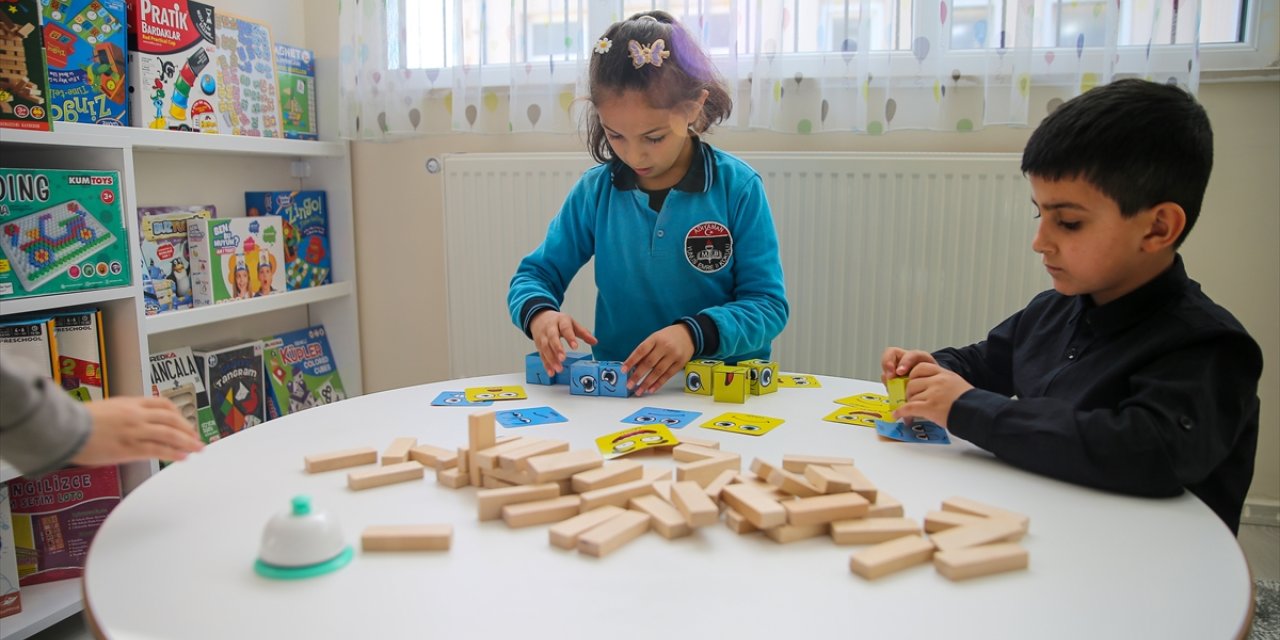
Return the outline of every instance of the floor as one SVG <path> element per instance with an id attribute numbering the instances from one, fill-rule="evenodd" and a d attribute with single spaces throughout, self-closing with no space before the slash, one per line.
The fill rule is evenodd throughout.
<path id="1" fill-rule="evenodd" d="M 1241 525 L 1239 540 L 1256 581 L 1262 579 L 1280 580 L 1280 527 L 1251 525 Z M 34 636 L 34 640 L 93 640 L 79 615 L 64 621 Z"/>

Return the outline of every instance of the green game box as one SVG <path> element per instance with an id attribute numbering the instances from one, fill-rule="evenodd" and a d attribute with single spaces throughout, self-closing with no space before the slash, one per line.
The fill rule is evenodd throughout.
<path id="1" fill-rule="evenodd" d="M 120 174 L 109 171 L 0 168 L 0 300 L 129 285 L 131 281 L 129 247 L 121 202 Z"/>

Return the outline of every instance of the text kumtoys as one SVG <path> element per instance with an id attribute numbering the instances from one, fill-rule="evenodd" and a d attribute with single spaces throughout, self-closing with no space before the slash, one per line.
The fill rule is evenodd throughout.
<path id="1" fill-rule="evenodd" d="M 49 108 L 52 120 L 122 126 L 129 126 L 126 73 L 127 65 L 126 13 L 125 0 L 40 0 L 44 7 L 44 40 L 49 76 Z"/>
<path id="2" fill-rule="evenodd" d="M 144 310 L 147 316 L 170 311 L 191 308 L 193 304 L 190 261 L 187 234 L 187 223 L 191 218 L 208 219 L 217 215 L 214 205 L 179 207 L 138 207 L 138 215 L 143 268 Z"/>
<path id="3" fill-rule="evenodd" d="M 50 115 L 47 101 L 49 93 L 48 78 L 43 43 L 42 18 L 39 0 L 5 0 L 2 4 L 4 10 L 0 12 L 0 128 L 11 128 L 50 131 Z"/>
<path id="4" fill-rule="evenodd" d="M 187 222 L 188 238 L 191 262 L 193 300 L 196 307 L 278 294 L 285 291 L 283 220 L 278 216 L 208 219 L 193 218 Z"/>
<path id="5" fill-rule="evenodd" d="M 120 181 L 117 172 L 83 170 L 27 169 L 0 169 L 0 254 L 0 299 L 26 297 L 130 284 L 129 251 L 120 203 Z"/>
<path id="6" fill-rule="evenodd" d="M 266 418 L 263 370 L 263 342 L 257 340 L 233 345 L 193 350 L 193 356 L 206 388 L 211 413 L 220 437 L 224 438 L 233 434 L 262 423 Z"/>
<path id="7" fill-rule="evenodd" d="M 284 44 L 276 43 L 275 48 L 275 55 L 283 129 L 285 138 L 312 140 L 318 140 L 318 123 L 316 113 L 317 97 L 315 93 L 315 84 L 316 80 L 314 55 L 312 51 Z"/>
<path id="8" fill-rule="evenodd" d="M 217 69 L 211 65 L 215 52 L 215 12 L 212 6 L 189 0 L 128 0 L 129 40 L 129 82 L 133 117 L 137 126 L 209 133 L 231 133 L 230 120 L 221 116 L 219 109 Z"/>
<path id="9" fill-rule="evenodd" d="M 272 419 L 309 408 L 343 400 L 347 396 L 323 326 L 314 326 L 278 335 L 265 341 L 264 352 L 268 395 L 267 416 Z"/>
<path id="10" fill-rule="evenodd" d="M 246 214 L 251 217 L 267 215 L 280 216 L 284 223 L 284 258 L 287 290 L 294 290 L 332 283 L 330 248 L 328 236 L 328 212 L 326 192 L 313 190 L 309 191 L 287 191 L 245 192 Z"/>

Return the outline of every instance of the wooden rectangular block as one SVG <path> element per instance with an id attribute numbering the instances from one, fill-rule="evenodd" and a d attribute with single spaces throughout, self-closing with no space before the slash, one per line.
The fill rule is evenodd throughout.
<path id="1" fill-rule="evenodd" d="M 665 538 L 670 539 L 686 536 L 691 534 L 693 530 L 686 521 L 684 517 L 674 506 L 656 495 L 643 495 L 631 499 L 629 503 L 630 508 L 650 515 L 652 528 Z"/>
<path id="2" fill-rule="evenodd" d="M 538 483 L 567 479 L 578 473 L 603 466 L 604 460 L 598 452 L 585 449 L 580 450 L 534 456 L 526 460 L 533 482 Z"/>
<path id="3" fill-rule="evenodd" d="M 752 524 L 739 512 L 730 507 L 725 510 L 725 521 L 728 528 L 736 533 L 740 535 L 757 531 L 759 530 L 756 526 Z"/>
<path id="4" fill-rule="evenodd" d="M 912 518 L 891 517 L 893 518 L 865 518 L 831 522 L 831 538 L 835 544 L 875 544 L 910 535 L 921 536 L 920 525 Z"/>
<path id="5" fill-rule="evenodd" d="M 377 450 L 371 447 L 364 447 L 304 456 L 304 462 L 306 473 L 315 473 L 376 463 L 378 456 Z"/>
<path id="6" fill-rule="evenodd" d="M 506 488 L 481 490 L 476 493 L 478 509 L 478 518 L 481 522 L 500 518 L 503 507 L 512 504 L 552 499 L 561 496 L 559 486 L 553 483 L 544 483 L 535 485 L 517 486 Z"/>
<path id="7" fill-rule="evenodd" d="M 417 444 L 416 438 L 410 437 L 399 437 L 394 439 L 390 445 L 384 451 L 381 458 L 381 465 L 386 465 L 403 463 L 409 460 L 409 450 Z"/>
<path id="8" fill-rule="evenodd" d="M 353 490 L 359 490 L 425 478 L 425 468 L 419 463 L 415 461 L 409 461 L 365 471 L 357 471 L 348 473 L 348 487 Z"/>
<path id="9" fill-rule="evenodd" d="M 669 502 L 671 501 L 671 487 L 674 483 L 670 480 L 660 480 L 653 483 L 655 494 Z"/>
<path id="10" fill-rule="evenodd" d="M 719 458 L 734 454 L 728 454 L 718 449 L 710 448 L 687 443 L 683 442 L 676 446 L 671 450 L 673 459 L 680 462 L 695 462 L 701 460 L 712 458 Z"/>
<path id="11" fill-rule="evenodd" d="M 518 486 L 514 483 L 502 480 L 489 475 L 486 471 L 482 470 L 480 471 L 482 479 L 480 485 L 484 489 L 489 489 L 508 488 Z"/>
<path id="12" fill-rule="evenodd" d="M 939 511 L 927 511 L 924 521 L 924 530 L 928 533 L 936 533 L 949 529 L 970 524 L 980 524 L 989 520 L 985 517 L 976 515 L 951 511 Z"/>
<path id="13" fill-rule="evenodd" d="M 825 522 L 820 524 L 800 525 L 787 524 L 763 530 L 765 535 L 779 544 L 783 544 L 825 535 L 828 531 L 828 526 Z"/>
<path id="14" fill-rule="evenodd" d="M 630 481 L 641 479 L 644 471 L 644 466 L 637 462 L 629 460 L 621 460 L 609 463 L 599 468 L 581 472 L 572 476 L 572 486 L 575 493 L 582 493 Z"/>
<path id="15" fill-rule="evenodd" d="M 702 439 L 681 435 L 677 437 L 682 444 L 691 444 L 710 449 L 720 449 L 720 442 L 712 440 Z"/>
<path id="16" fill-rule="evenodd" d="M 853 553 L 850 559 L 850 568 L 852 572 L 866 579 L 875 579 L 928 561 L 934 553 L 934 546 L 922 536 L 906 536 L 865 548 Z"/>
<path id="17" fill-rule="evenodd" d="M 871 502 L 875 502 L 877 495 L 877 488 L 860 470 L 851 465 L 836 465 L 831 468 L 844 476 L 850 481 L 851 490 L 861 495 Z"/>
<path id="18" fill-rule="evenodd" d="M 803 472 L 803 477 L 821 493 L 826 494 L 840 493 L 852 491 L 851 479 L 829 467 L 818 465 L 808 465 Z"/>
<path id="19" fill-rule="evenodd" d="M 492 410 L 471 413 L 468 417 L 468 449 L 473 454 L 492 447 L 496 445 L 495 418 L 496 412 Z M 475 457 L 469 458 L 468 474 L 473 479 L 479 479 L 479 467 Z"/>
<path id="20" fill-rule="evenodd" d="M 676 482 L 671 488 L 671 502 L 683 516 L 686 522 L 692 527 L 700 527 L 715 524 L 719 518 L 719 508 L 708 496 L 705 490 L 695 482 L 690 481 Z"/>
<path id="21" fill-rule="evenodd" d="M 676 468 L 676 481 L 693 480 L 701 486 L 706 487 L 722 472 L 730 469 L 736 471 L 740 470 L 740 456 L 731 453 L 731 457 L 710 458 L 694 462 L 679 463 Z"/>
<path id="22" fill-rule="evenodd" d="M 527 470 L 526 460 L 534 456 L 565 452 L 569 451 L 569 444 L 563 441 L 553 440 L 546 440 L 535 443 L 528 443 L 523 447 L 498 456 L 498 466 L 502 469 L 510 471 L 520 471 Z"/>
<path id="23" fill-rule="evenodd" d="M 632 498 L 654 493 L 653 483 L 645 479 L 641 479 L 598 489 L 581 494 L 583 510 L 590 510 L 603 505 L 612 505 L 625 508 Z"/>
<path id="24" fill-rule="evenodd" d="M 492 477 L 514 485 L 526 485 L 533 484 L 532 479 L 532 474 L 527 471 L 513 471 L 497 467 L 487 470 L 480 470 L 485 477 Z M 563 494 L 568 492 L 560 492 Z"/>
<path id="25" fill-rule="evenodd" d="M 451 546 L 453 527 L 448 524 L 436 524 L 434 525 L 378 525 L 366 527 L 361 536 L 362 551 L 425 551 L 448 550 Z"/>
<path id="26" fill-rule="evenodd" d="M 554 546 L 571 550 L 576 547 L 580 535 L 612 518 L 625 512 L 625 509 L 610 505 L 605 505 L 582 513 L 552 526 L 549 531 L 550 543 Z"/>
<path id="27" fill-rule="evenodd" d="M 732 508 L 742 515 L 749 522 L 757 528 L 765 529 L 783 525 L 787 523 L 787 511 L 782 505 L 759 489 L 745 484 L 732 484 L 725 487 L 721 493 L 722 499 Z"/>
<path id="28" fill-rule="evenodd" d="M 766 482 L 773 472 L 777 467 L 758 457 L 751 461 L 749 468 L 752 473 L 758 478 Z"/>
<path id="29" fill-rule="evenodd" d="M 800 525 L 820 524 L 863 517 L 871 504 L 858 493 L 846 493 L 821 495 L 788 501 L 781 503 L 787 512 L 787 524 Z"/>
<path id="30" fill-rule="evenodd" d="M 992 518 L 1011 518 L 1019 523 L 1025 534 L 1029 529 L 1029 517 L 1023 514 L 1007 510 L 963 497 L 953 497 L 942 501 L 942 510 L 958 512 Z"/>
<path id="31" fill-rule="evenodd" d="M 811 497 L 823 494 L 818 489 L 799 474 L 775 467 L 768 477 L 769 484 L 790 495 L 801 497 Z"/>
<path id="32" fill-rule="evenodd" d="M 419 444 L 409 450 L 409 457 L 423 465 L 439 470 L 456 467 L 457 459 L 456 451 L 427 444 Z"/>
<path id="33" fill-rule="evenodd" d="M 882 491 L 878 491 L 876 498 L 869 509 L 865 517 L 900 517 L 904 516 L 904 509 L 902 503 Z"/>
<path id="34" fill-rule="evenodd" d="M 818 456 L 795 454 L 784 455 L 782 465 L 785 470 L 795 473 L 803 473 L 806 467 L 813 465 L 825 466 L 844 465 L 850 466 L 854 464 L 853 458 L 841 457 Z"/>
<path id="35" fill-rule="evenodd" d="M 724 487 L 734 482 L 738 474 L 733 469 L 728 469 L 723 471 L 710 483 L 705 488 L 705 492 L 714 503 L 720 501 L 720 494 Z"/>
<path id="36" fill-rule="evenodd" d="M 1021 524 L 1017 521 L 1009 518 L 990 518 L 984 522 L 964 525 L 944 530 L 930 535 L 930 539 L 938 550 L 947 551 L 992 543 L 1002 541 L 1007 541 L 1012 536 L 1022 536 Z"/>
<path id="37" fill-rule="evenodd" d="M 469 485 L 469 478 L 464 466 L 458 466 L 442 470 L 437 472 L 437 482 L 440 484 L 449 488 L 456 489 Z"/>
<path id="38" fill-rule="evenodd" d="M 513 440 L 496 445 L 475 452 L 475 461 L 478 467 L 483 470 L 495 469 L 498 465 L 497 459 L 499 455 L 516 450 L 528 445 L 532 440 L 535 444 L 537 439 L 527 439 L 517 436 Z"/>
<path id="39" fill-rule="evenodd" d="M 582 553 L 596 557 L 602 557 L 614 551 L 647 531 L 650 526 L 650 516 L 641 512 L 628 510 L 585 532 L 579 536 L 578 550 Z"/>
<path id="40" fill-rule="evenodd" d="M 1001 543 L 935 553 L 934 564 L 937 572 L 954 581 L 1028 568 L 1029 564 L 1029 555 L 1026 549 L 1015 543 Z"/>
<path id="41" fill-rule="evenodd" d="M 659 467 L 646 467 L 643 472 L 642 478 L 653 483 L 664 481 L 671 481 L 673 473 L 671 468 Z"/>
<path id="42" fill-rule="evenodd" d="M 546 500 L 509 504 L 501 508 L 502 519 L 510 527 L 515 528 L 562 521 L 578 515 L 580 509 L 581 499 L 578 495 L 568 495 Z"/>

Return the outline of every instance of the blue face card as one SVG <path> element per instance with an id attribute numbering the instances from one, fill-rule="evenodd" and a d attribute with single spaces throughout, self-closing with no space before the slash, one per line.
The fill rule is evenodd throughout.
<path id="1" fill-rule="evenodd" d="M 877 433 L 884 437 L 904 442 L 935 444 L 951 444 L 947 431 L 937 424 L 928 421 L 916 419 L 909 427 L 900 421 L 896 422 L 888 422 L 881 420 L 875 420 Z"/>
<path id="2" fill-rule="evenodd" d="M 544 406 L 512 410 L 498 411 L 494 414 L 497 422 L 506 428 L 526 427 L 553 423 L 568 422 L 566 418 L 550 407 Z"/>
<path id="3" fill-rule="evenodd" d="M 464 392 L 458 391 L 447 391 L 439 394 L 431 403 L 434 406 L 488 406 L 493 404 L 493 401 L 484 401 L 472 402 L 467 400 Z"/>
<path id="4" fill-rule="evenodd" d="M 622 419 L 621 422 L 644 425 L 651 424 L 661 424 L 671 429 L 677 429 L 685 426 L 701 415 L 701 412 L 651 407 L 645 407 Z"/>

